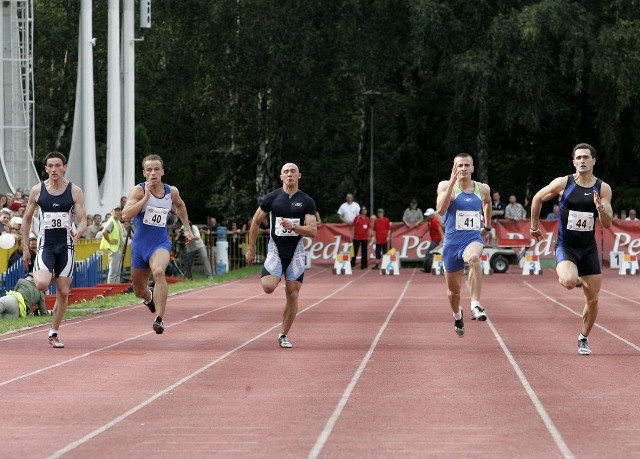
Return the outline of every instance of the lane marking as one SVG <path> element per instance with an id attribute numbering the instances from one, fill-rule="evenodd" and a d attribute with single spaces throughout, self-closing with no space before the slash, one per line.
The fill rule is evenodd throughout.
<path id="1" fill-rule="evenodd" d="M 162 390 L 157 392 L 147 399 L 77 440 L 48 456 L 51 459 L 58 458 L 84 444 L 108 430 L 152 403 L 159 398 L 194 378 L 205 371 L 227 358 L 236 352 L 255 342 L 281 325 L 281 323 L 276 324 L 227 352 Z M 343 290 L 351 286 L 353 280 L 349 282 L 309 306 L 298 312 L 299 315 L 311 309 L 332 297 Z M 265 292 L 249 298 L 265 295 Z M 196 317 L 201 317 L 207 314 L 201 314 Z M 246 301 L 245 299 L 234 304 Z M 182 322 L 192 319 L 191 318 L 183 320 Z"/>
<path id="2" fill-rule="evenodd" d="M 558 448 L 562 454 L 564 458 L 574 458 L 573 454 L 566 443 L 539 399 L 515 359 L 502 339 L 499 333 L 489 318 L 486 321 L 494 336 L 515 372 L 517 376 L 543 422 L 547 430 Z"/>
<path id="3" fill-rule="evenodd" d="M 535 291 L 553 303 L 563 308 L 579 318 L 582 318 L 582 313 L 576 312 L 568 306 L 552 297 L 528 283 L 529 282 L 524 282 L 529 288 Z M 594 326 L 600 330 L 603 331 L 618 340 L 633 348 L 635 350 L 640 352 L 640 346 L 633 343 L 622 337 L 611 330 L 601 325 L 596 322 Z"/>
<path id="4" fill-rule="evenodd" d="M 411 283 L 413 276 L 407 281 L 403 290 L 392 309 L 390 311 L 371 344 L 369 349 L 360 363 L 349 384 L 344 391 L 337 405 L 308 455 L 308 459 L 317 459 L 321 452 L 350 397 L 364 370 L 371 358 L 383 333 L 386 329 L 392 317 L 399 306 L 401 301 L 404 297 Z"/>

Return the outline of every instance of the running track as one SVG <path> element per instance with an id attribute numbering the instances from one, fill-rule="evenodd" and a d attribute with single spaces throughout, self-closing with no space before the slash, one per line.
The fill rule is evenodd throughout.
<path id="1" fill-rule="evenodd" d="M 158 336 L 151 329 L 152 315 L 140 304 L 63 322 L 61 333 L 66 349 L 48 348 L 45 327 L 0 336 L 3 359 L 0 368 L 0 457 L 15 458 L 189 457 L 287 458 L 564 457 L 640 457 L 640 328 L 637 324 L 640 301 L 637 278 L 605 272 L 598 322 L 591 335 L 592 356 L 579 356 L 575 347 L 583 301 L 581 290 L 565 291 L 551 269 L 542 276 L 521 276 L 515 268 L 504 274 L 484 277 L 483 302 L 490 319 L 482 323 L 469 320 L 468 295 L 464 293 L 466 336 L 461 340 L 454 334 L 443 278 L 405 268 L 399 276 L 380 276 L 377 272 L 356 270 L 353 276 L 333 276 L 329 268 L 315 267 L 307 271 L 300 299 L 300 312 L 289 336 L 295 348 L 280 349 L 276 342 L 284 298 L 283 284 L 272 296 L 262 293 L 257 276 L 180 294 L 169 298 L 166 333 Z"/>

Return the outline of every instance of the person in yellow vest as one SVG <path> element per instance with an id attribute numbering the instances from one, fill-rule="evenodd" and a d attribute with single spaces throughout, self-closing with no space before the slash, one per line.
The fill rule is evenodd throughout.
<path id="1" fill-rule="evenodd" d="M 123 260 L 123 253 L 125 237 L 125 232 L 121 221 L 122 213 L 122 208 L 118 205 L 112 209 L 111 216 L 104 225 L 101 234 L 102 237 L 100 245 L 101 250 L 107 250 L 108 256 L 108 274 L 107 283 L 120 283 L 120 273 Z"/>
<path id="2" fill-rule="evenodd" d="M 33 275 L 29 272 L 24 279 L 19 279 L 14 289 L 6 292 L 5 296 L 0 297 L 0 318 L 13 317 L 25 317 L 30 314 L 37 315 L 48 315 L 43 292 L 38 290 L 33 279 Z"/>

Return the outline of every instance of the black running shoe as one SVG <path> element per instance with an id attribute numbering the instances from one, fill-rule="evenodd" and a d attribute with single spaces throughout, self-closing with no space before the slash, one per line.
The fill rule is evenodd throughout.
<path id="1" fill-rule="evenodd" d="M 164 332 L 165 326 L 163 320 L 159 317 L 157 317 L 153 324 L 153 329 L 156 333 L 157 334 L 161 334 Z"/>
<path id="2" fill-rule="evenodd" d="M 154 301 L 153 300 L 153 287 L 151 287 L 150 286 L 149 291 L 151 295 L 151 299 L 147 302 L 148 301 L 144 301 L 144 304 L 147 306 L 151 313 L 155 313 L 156 310 Z"/>
<path id="3" fill-rule="evenodd" d="M 454 316 L 454 328 L 456 333 L 460 338 L 464 337 L 465 331 L 464 326 L 463 317 L 460 318 L 462 319 L 456 320 Z M 462 315 L 463 313 L 462 309 L 461 308 L 460 311 Z"/>

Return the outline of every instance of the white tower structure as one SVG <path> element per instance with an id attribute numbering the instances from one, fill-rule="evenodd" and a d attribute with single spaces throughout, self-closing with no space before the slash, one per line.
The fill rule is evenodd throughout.
<path id="1" fill-rule="evenodd" d="M 28 195 L 28 191 L 39 179 L 34 164 L 33 144 L 34 136 L 33 60 L 33 2 L 28 0 L 14 0 L 1 2 L 0 38 L 2 67 L 0 71 L 0 103 L 3 109 L 0 113 L 0 193 L 14 192 L 16 188 L 22 187 Z"/>

